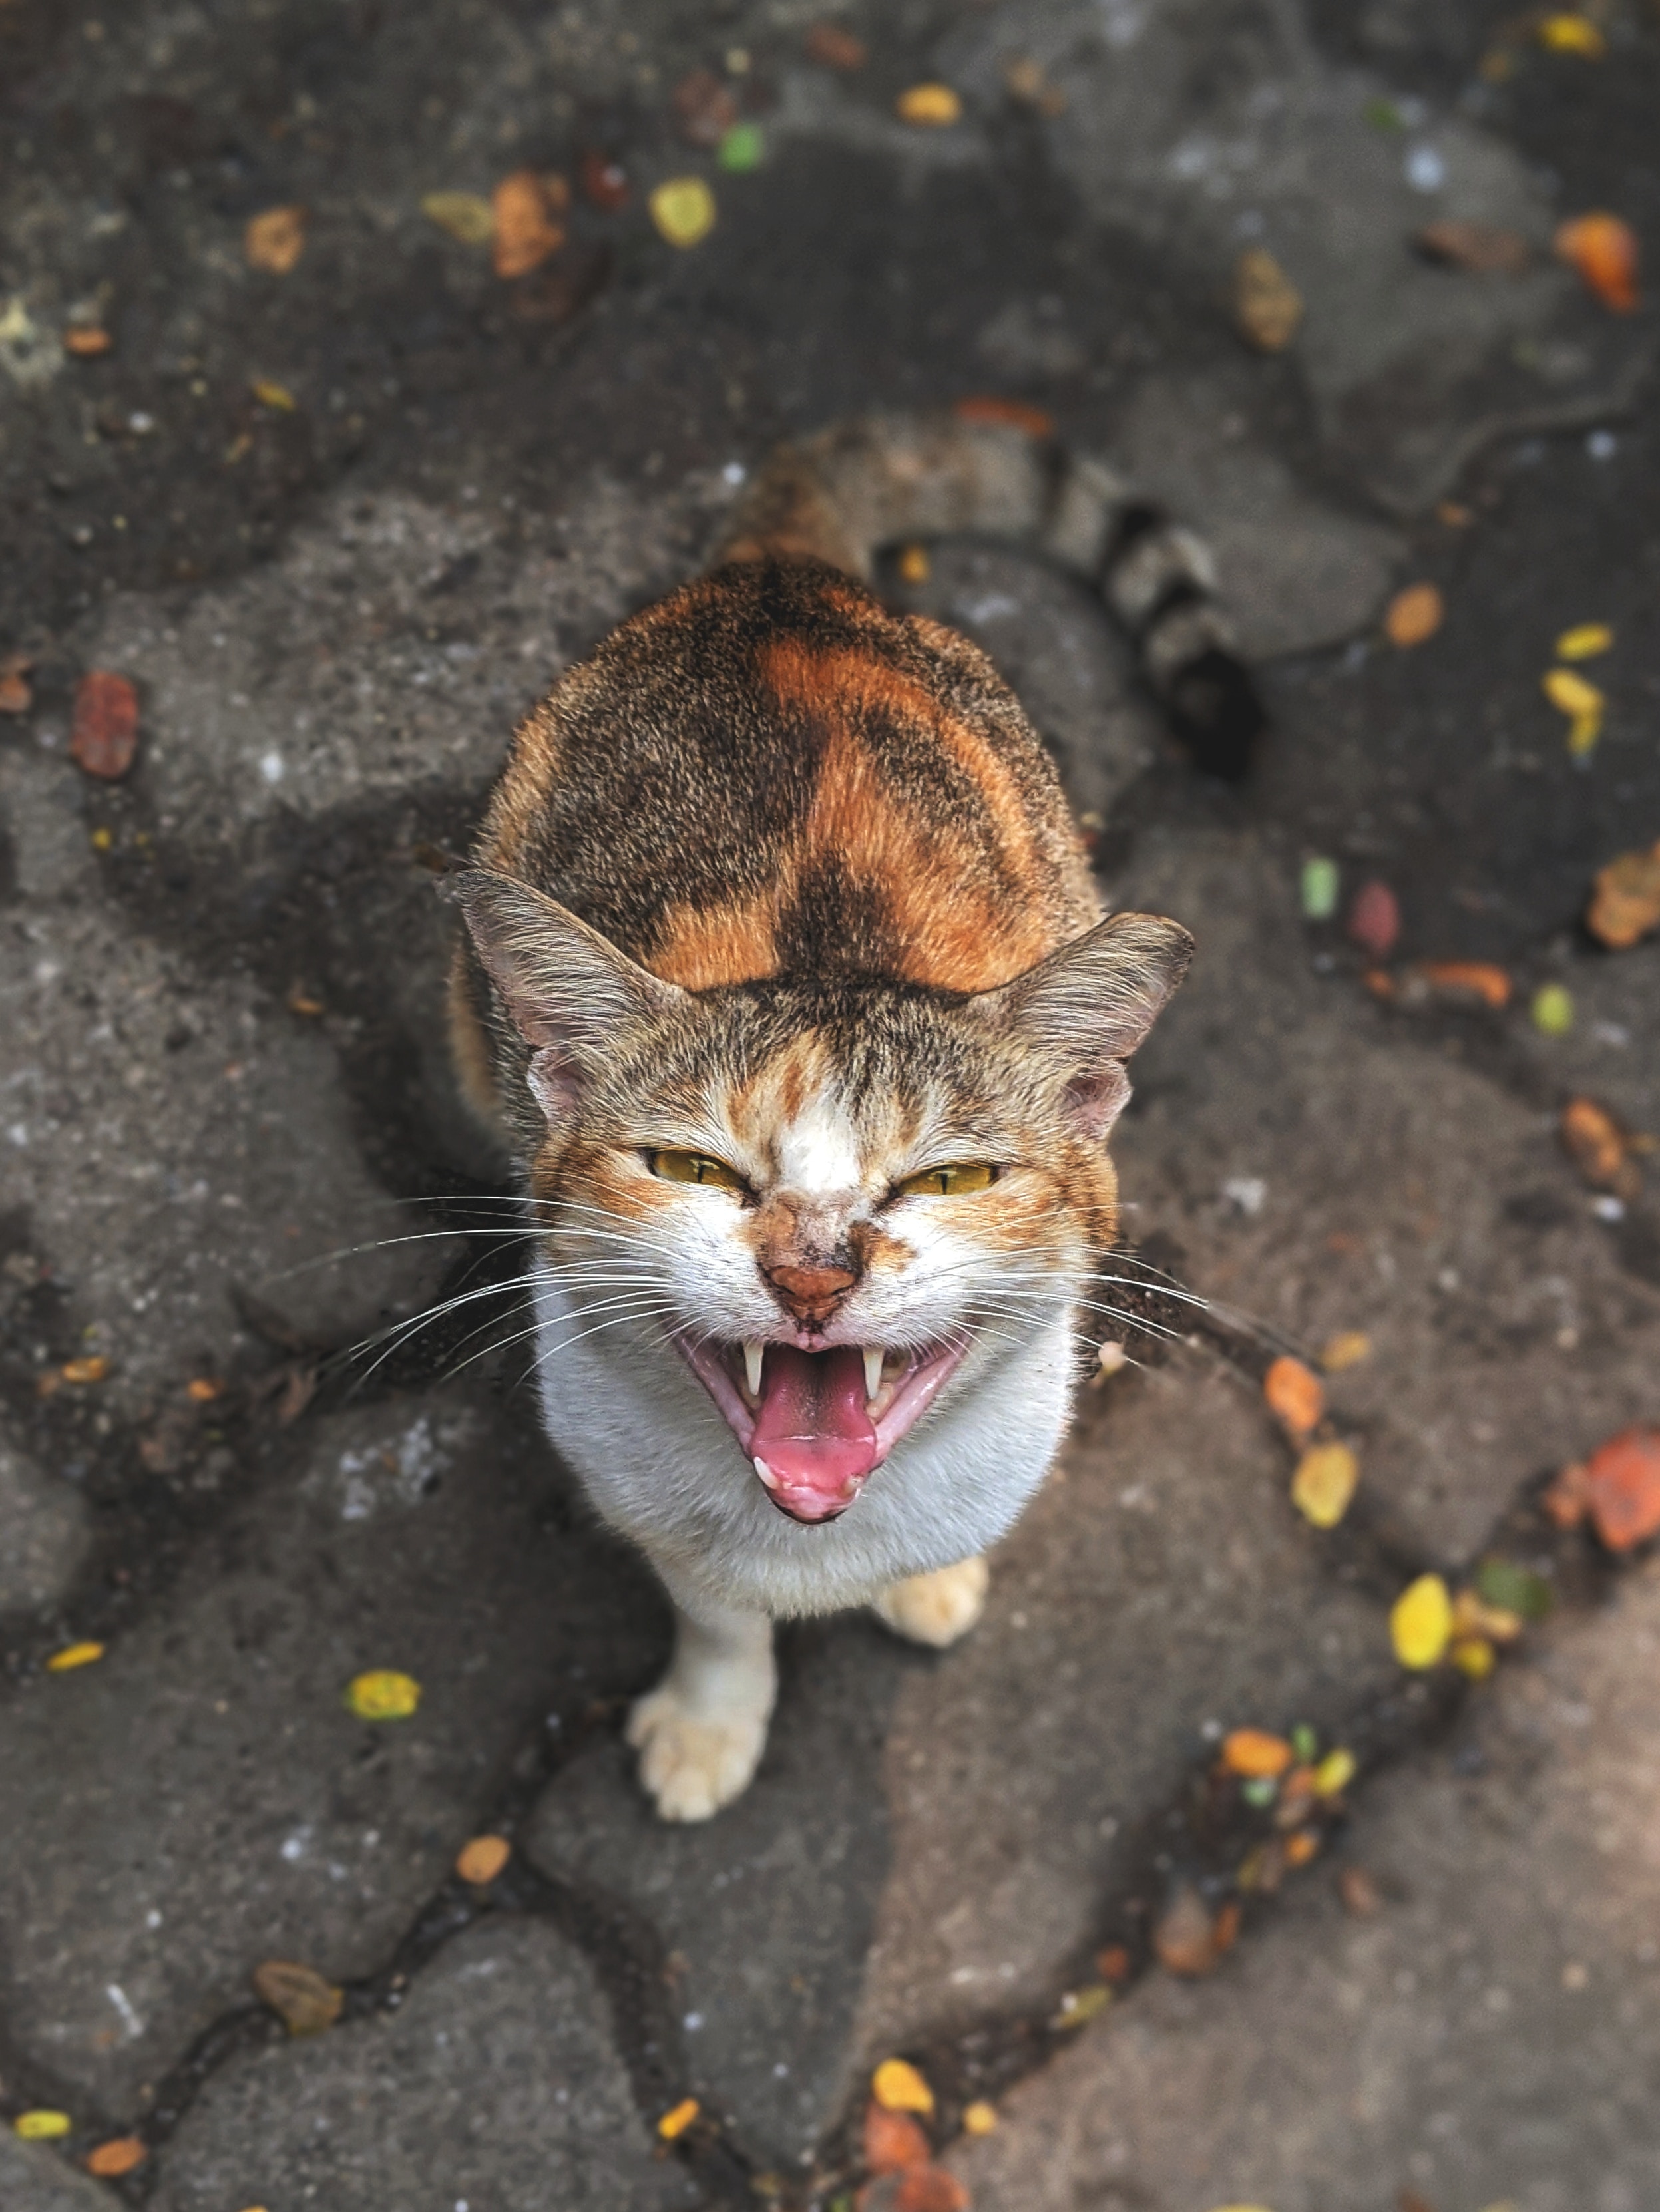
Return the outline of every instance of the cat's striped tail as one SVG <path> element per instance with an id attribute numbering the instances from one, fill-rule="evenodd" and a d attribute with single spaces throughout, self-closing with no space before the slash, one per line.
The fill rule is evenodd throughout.
<path id="1" fill-rule="evenodd" d="M 868 581 L 883 550 L 906 542 L 964 532 L 1015 541 L 1085 579 L 1129 635 L 1144 679 L 1201 768 L 1230 778 L 1242 775 L 1267 719 L 1215 592 L 1214 563 L 1203 541 L 1136 493 L 1098 459 L 1065 448 L 1037 411 L 1000 401 L 965 401 L 947 415 L 877 415 L 843 422 L 775 451 L 742 503 L 717 560 L 815 556 Z"/>

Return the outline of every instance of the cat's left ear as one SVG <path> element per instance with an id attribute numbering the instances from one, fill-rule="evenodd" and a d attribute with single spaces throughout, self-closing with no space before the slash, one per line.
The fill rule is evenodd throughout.
<path id="1" fill-rule="evenodd" d="M 1104 1139 L 1131 1094 L 1123 1064 L 1136 1051 L 1187 972 L 1195 943 L 1188 930 L 1168 918 L 1140 914 L 1119 914 L 1110 918 L 1011 982 L 976 996 L 971 1006 L 1050 1066 L 1061 1087 L 1065 1111 L 1081 1133 L 1094 1142 Z"/>
<path id="2" fill-rule="evenodd" d="M 526 1080 L 550 1126 L 567 1124 L 578 1110 L 583 1079 L 613 1054 L 624 1038 L 686 1005 L 688 994 L 647 971 L 568 909 L 526 884 L 487 871 L 470 868 L 448 879 L 445 889 L 462 908 L 472 942 L 512 1024 L 532 1050 Z"/>

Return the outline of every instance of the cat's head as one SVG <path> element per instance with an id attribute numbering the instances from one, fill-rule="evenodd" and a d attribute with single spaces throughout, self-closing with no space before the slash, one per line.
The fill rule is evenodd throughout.
<path id="1" fill-rule="evenodd" d="M 1130 1092 L 1124 1066 L 1186 970 L 1192 940 L 1174 921 L 1135 914 L 1114 916 L 1011 983 L 970 996 L 876 979 L 744 983 L 692 993 L 650 974 L 543 894 L 504 877 L 470 871 L 455 887 L 492 986 L 497 1084 L 545 1236 L 542 1264 L 560 1283 L 577 1325 L 606 1332 L 628 1358 L 683 1358 L 725 1417 L 739 1449 L 781 1510 L 805 1523 L 834 1519 L 934 1400 L 1054 1323 L 1082 1291 L 1090 1265 L 1116 1236 L 1117 1190 L 1104 1140 Z"/>

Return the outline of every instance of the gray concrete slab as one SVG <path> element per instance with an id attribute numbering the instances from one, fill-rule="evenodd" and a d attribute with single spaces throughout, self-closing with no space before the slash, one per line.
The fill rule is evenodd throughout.
<path id="1" fill-rule="evenodd" d="M 78 2172 L 40 2144 L 21 2142 L 9 2130 L 0 2130 L 0 2189 L 9 2212 L 106 2212 L 111 2199 L 106 2187 Z"/>

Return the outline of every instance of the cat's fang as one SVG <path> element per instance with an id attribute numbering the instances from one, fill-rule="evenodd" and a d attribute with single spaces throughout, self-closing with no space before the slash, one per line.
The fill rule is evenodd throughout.
<path id="1" fill-rule="evenodd" d="M 874 1401 L 882 1389 L 885 1353 L 880 1346 L 867 1346 L 862 1347 L 866 1401 Z"/>
<path id="2" fill-rule="evenodd" d="M 752 1403 L 758 1401 L 761 1390 L 764 1358 L 764 1346 L 759 1340 L 746 1340 L 742 1346 L 748 1394 Z"/>

